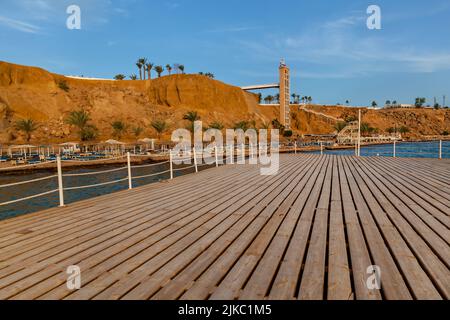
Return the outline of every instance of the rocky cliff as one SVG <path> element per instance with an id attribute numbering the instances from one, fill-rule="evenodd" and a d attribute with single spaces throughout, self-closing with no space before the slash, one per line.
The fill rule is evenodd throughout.
<path id="1" fill-rule="evenodd" d="M 115 121 L 123 121 L 128 127 L 139 126 L 145 129 L 141 136 L 154 137 L 155 133 L 149 124 L 154 120 L 165 120 L 170 125 L 169 132 L 173 129 L 188 126 L 182 118 L 189 111 L 197 111 L 206 126 L 212 122 L 217 121 L 228 127 L 239 121 L 269 121 L 259 111 L 255 95 L 245 92 L 239 88 L 199 75 L 173 75 L 145 81 L 120 81 L 77 79 L 50 73 L 40 68 L 22 66 L 0 62 L 0 143 L 18 143 L 24 140 L 23 135 L 15 129 L 14 125 L 18 119 L 32 119 L 39 123 L 39 129 L 32 134 L 32 142 L 60 142 L 77 138 L 77 130 L 66 123 L 65 119 L 71 111 L 83 109 L 89 113 L 93 123 L 99 130 L 98 140 L 110 139 L 113 131 L 111 123 Z M 123 137 L 124 141 L 134 139 L 130 130 L 128 134 Z"/>

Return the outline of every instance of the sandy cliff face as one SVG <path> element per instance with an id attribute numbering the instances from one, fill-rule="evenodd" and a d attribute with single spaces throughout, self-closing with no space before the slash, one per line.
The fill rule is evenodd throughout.
<path id="1" fill-rule="evenodd" d="M 379 110 L 363 109 L 362 114 L 362 121 L 367 123 L 371 126 L 378 129 L 380 133 L 384 133 L 388 128 L 395 127 L 399 128 L 404 125 L 411 131 L 406 135 L 412 138 L 420 138 L 423 136 L 441 135 L 444 131 L 450 132 L 450 109 L 441 109 L 437 110 L 424 108 L 416 109 L 385 109 Z M 340 119 L 357 118 L 358 114 L 357 109 L 343 107 L 341 106 L 328 107 L 320 106 L 309 106 L 308 109 L 323 113 Z"/>
<path id="2" fill-rule="evenodd" d="M 135 140 L 130 128 L 139 126 L 145 129 L 140 137 L 156 137 L 150 124 L 154 119 L 166 120 L 170 126 L 168 134 L 174 129 L 186 127 L 187 123 L 181 118 L 189 111 L 197 111 L 206 127 L 214 121 L 220 121 L 225 127 L 230 128 L 239 121 L 256 121 L 258 128 L 263 122 L 268 123 L 279 116 L 279 108 L 271 106 L 258 106 L 255 95 L 245 92 L 239 88 L 199 75 L 173 75 L 145 81 L 104 81 L 67 78 L 63 76 L 51 73 L 39 68 L 16 65 L 0 61 L 0 143 L 24 143 L 24 136 L 13 127 L 18 119 L 31 118 L 39 123 L 39 129 L 32 134 L 32 143 L 62 142 L 77 139 L 77 130 L 66 123 L 65 119 L 71 111 L 83 109 L 90 113 L 92 123 L 100 130 L 98 140 L 105 140 L 112 137 L 112 122 L 120 120 L 126 123 L 130 130 L 121 140 Z M 363 110 L 363 120 L 383 133 L 387 128 L 405 126 L 411 130 L 410 137 L 419 138 L 423 135 L 438 135 L 450 130 L 450 110 L 410 109 L 401 110 Z M 333 118 L 345 119 L 357 116 L 357 110 L 340 106 L 331 107 L 317 106 L 306 106 L 317 113 L 306 112 L 298 106 L 292 106 L 292 125 L 294 132 L 300 134 L 305 133 L 326 134 L 335 132 Z M 67 91 L 60 88 L 61 81 L 67 85 Z M 320 113 L 332 116 L 328 118 L 320 115 Z"/>
<path id="3" fill-rule="evenodd" d="M 255 96 L 240 89 L 200 75 L 172 75 L 148 81 L 104 81 L 67 78 L 38 68 L 21 66 L 0 62 L 0 141 L 4 143 L 24 142 L 22 135 L 14 129 L 14 124 L 18 119 L 31 118 L 39 123 L 40 127 L 33 135 L 32 140 L 42 142 L 56 142 L 76 139 L 76 129 L 64 122 L 70 111 L 83 109 L 90 113 L 93 124 L 97 126 L 100 134 L 98 140 L 111 138 L 112 131 L 111 122 L 119 120 L 125 122 L 129 127 L 138 126 L 146 128 L 142 136 L 156 136 L 149 124 L 156 119 L 167 120 L 171 129 L 187 126 L 186 122 L 181 119 L 187 111 L 197 111 L 206 126 L 214 121 L 219 121 L 228 127 L 239 121 L 248 120 L 269 121 L 260 114 Z M 67 92 L 60 88 L 59 82 L 65 82 L 68 88 Z M 124 139 L 134 139 L 130 132 Z"/>

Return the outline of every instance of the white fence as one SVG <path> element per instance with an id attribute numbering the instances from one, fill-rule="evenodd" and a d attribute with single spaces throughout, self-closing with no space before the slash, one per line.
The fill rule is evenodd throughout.
<path id="1" fill-rule="evenodd" d="M 229 161 L 230 157 L 234 159 L 234 153 L 232 149 L 229 150 L 229 153 L 225 159 L 223 157 L 223 148 L 220 159 L 218 149 L 214 147 L 214 163 L 210 164 L 206 164 L 198 163 L 198 157 L 194 147 L 192 151 L 188 150 L 186 156 L 182 156 L 176 155 L 172 152 L 169 153 L 169 160 L 167 161 L 150 164 L 131 166 L 131 154 L 128 152 L 126 156 L 127 160 L 126 166 L 107 170 L 91 172 L 70 174 L 68 173 L 63 173 L 62 162 L 61 158 L 58 156 L 56 161 L 47 162 L 44 164 L 52 163 L 56 163 L 57 174 L 51 175 L 45 177 L 8 184 L 0 185 L 0 190 L 6 188 L 38 182 L 53 179 L 57 179 L 57 188 L 44 192 L 21 198 L 0 203 L 0 207 L 56 193 L 58 193 L 59 201 L 59 206 L 65 206 L 64 193 L 66 191 L 80 190 L 115 184 L 128 181 L 128 189 L 133 189 L 133 181 L 140 179 L 148 178 L 170 173 L 170 179 L 174 179 L 174 173 L 183 171 L 194 168 L 196 173 L 199 172 L 199 167 L 215 165 L 217 167 L 224 162 L 233 163 L 233 159 Z M 64 178 L 73 177 L 77 177 L 108 174 L 122 171 L 126 172 L 126 177 L 110 181 L 86 185 L 69 187 L 64 187 Z M 132 169 L 136 169 L 149 168 L 163 165 L 169 163 L 169 169 L 148 174 L 133 176 Z M 193 165 L 185 166 L 177 169 L 175 162 L 180 162 L 184 163 L 188 162 L 192 163 L 193 159 Z M 236 154 L 238 154 L 240 149 L 238 147 Z M 65 161 L 66 162 L 75 162 L 70 160 Z M 253 153 L 249 151 L 249 152 L 253 157 Z M 250 147 L 249 150 L 254 150 Z"/>
<path id="2" fill-rule="evenodd" d="M 133 181 L 154 177 L 166 174 L 170 174 L 170 179 L 174 179 L 174 173 L 184 171 L 190 169 L 195 169 L 196 174 L 199 170 L 199 167 L 215 165 L 217 167 L 224 163 L 233 164 L 236 157 L 247 157 L 251 158 L 258 157 L 258 146 L 243 146 L 236 148 L 223 148 L 219 150 L 214 147 L 214 154 L 212 163 L 198 163 L 198 156 L 195 148 L 184 151 L 185 157 L 179 157 L 179 155 L 174 159 L 175 154 L 171 151 L 169 153 L 169 160 L 152 164 L 139 165 L 131 166 L 131 154 L 127 152 L 126 159 L 127 157 L 126 166 L 107 170 L 82 173 L 63 173 L 62 162 L 61 158 L 58 156 L 56 161 L 47 162 L 42 164 L 46 164 L 56 163 L 57 174 L 55 174 L 35 179 L 0 185 L 0 190 L 7 188 L 39 182 L 57 178 L 57 188 L 40 193 L 0 203 L 0 207 L 56 193 L 58 193 L 59 205 L 64 207 L 64 192 L 98 187 L 121 183 L 127 181 L 129 190 L 133 188 Z M 65 178 L 99 175 L 118 172 L 122 171 L 127 174 L 122 178 L 110 181 L 85 185 L 68 187 L 64 186 Z M 169 163 L 169 169 L 151 173 L 132 176 L 132 169 L 149 168 L 163 165 Z M 450 154 L 447 150 L 450 146 L 443 146 L 442 141 L 439 142 L 438 158 L 442 159 L 444 151 L 446 155 Z M 286 152 L 298 153 L 299 149 L 296 143 L 288 147 L 280 147 Z M 398 152 L 397 144 L 393 143 L 392 150 L 388 155 L 394 157 L 401 156 L 403 152 Z M 192 162 L 193 159 L 193 164 L 179 168 L 175 167 L 177 162 Z M 268 153 L 267 145 L 263 146 L 259 145 L 259 153 L 263 150 Z M 323 143 L 319 143 L 320 149 L 320 153 L 324 154 L 324 147 Z M 385 155 L 375 151 L 371 154 L 376 156 Z M 359 149 L 355 148 L 355 155 L 361 154 Z M 81 161 L 67 160 L 63 162 L 83 162 Z M 35 166 L 37 165 L 26 165 L 21 167 L 24 167 Z M 121 159 L 125 157 L 118 157 L 117 159 Z M 137 158 L 137 155 L 132 156 Z"/>

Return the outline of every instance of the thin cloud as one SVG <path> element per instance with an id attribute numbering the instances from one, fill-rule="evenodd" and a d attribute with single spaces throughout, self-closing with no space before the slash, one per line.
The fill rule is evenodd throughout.
<path id="1" fill-rule="evenodd" d="M 430 52 L 429 48 L 416 45 L 403 38 L 380 31 L 365 31 L 365 15 L 356 12 L 352 15 L 327 22 L 318 25 L 308 26 L 300 34 L 279 36 L 271 35 L 260 41 L 238 41 L 239 46 L 255 59 L 259 61 L 271 61 L 280 57 L 284 57 L 292 63 L 299 63 L 308 68 L 309 72 L 303 71 L 302 76 L 310 78 L 348 78 L 361 77 L 372 74 L 399 72 L 408 73 L 427 73 L 445 70 L 450 70 L 450 52 L 443 49 Z"/>
<path id="2" fill-rule="evenodd" d="M 18 20 L 13 19 L 2 16 L 0 16 L 0 24 L 12 29 L 27 33 L 31 33 L 35 34 L 39 33 L 40 29 L 41 28 L 37 26 L 29 23 Z"/>
<path id="3" fill-rule="evenodd" d="M 260 27 L 256 27 L 240 26 L 231 26 L 233 27 L 229 27 L 213 29 L 205 31 L 205 32 L 210 33 L 232 33 L 250 31 L 260 29 Z"/>

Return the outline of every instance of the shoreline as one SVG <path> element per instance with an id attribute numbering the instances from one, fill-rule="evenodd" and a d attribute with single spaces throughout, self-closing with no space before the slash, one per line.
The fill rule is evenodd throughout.
<path id="1" fill-rule="evenodd" d="M 62 168 L 68 169 L 81 168 L 98 168 L 106 166 L 119 165 L 128 163 L 126 157 L 121 158 L 87 161 L 62 161 Z M 39 164 L 20 166 L 14 167 L 16 166 L 0 164 L 0 174 L 27 174 L 31 172 L 49 171 L 53 169 L 56 170 L 56 163 L 53 162 Z M 170 160 L 168 155 L 159 155 L 135 156 L 131 155 L 131 161 L 132 165 L 138 165 L 149 162 L 150 163 L 157 163 Z M 323 147 L 323 150 L 331 151 L 340 150 L 350 150 L 356 147 L 353 145 L 331 146 Z M 316 152 L 321 150 L 320 146 L 311 146 L 309 147 L 297 148 L 297 153 L 303 153 Z M 413 140 L 411 141 L 400 141 L 396 144 L 409 143 L 419 143 L 436 142 L 436 140 Z M 361 147 L 365 147 L 385 145 L 393 145 L 393 143 L 385 142 L 379 143 L 361 144 Z M 295 149 L 289 149 L 286 148 L 278 150 L 280 154 L 287 153 L 293 153 Z M 450 141 L 450 139 L 444 139 L 441 141 Z"/>
<path id="2" fill-rule="evenodd" d="M 79 168 L 84 168 L 88 167 L 91 168 L 107 166 L 114 165 L 126 164 L 127 162 L 126 157 L 119 159 L 109 159 L 90 161 L 62 161 L 61 164 L 62 168 L 68 169 Z M 56 164 L 57 163 L 53 162 L 39 164 L 20 166 L 8 166 L 0 167 L 0 174 L 6 174 L 10 173 L 14 174 L 21 173 L 25 174 L 26 173 L 42 171 L 46 171 L 54 169 L 56 170 Z M 131 156 L 131 165 L 139 165 L 147 162 L 156 163 L 163 162 L 169 160 L 169 156 L 164 155 L 162 156 L 151 155 L 149 156 Z"/>

